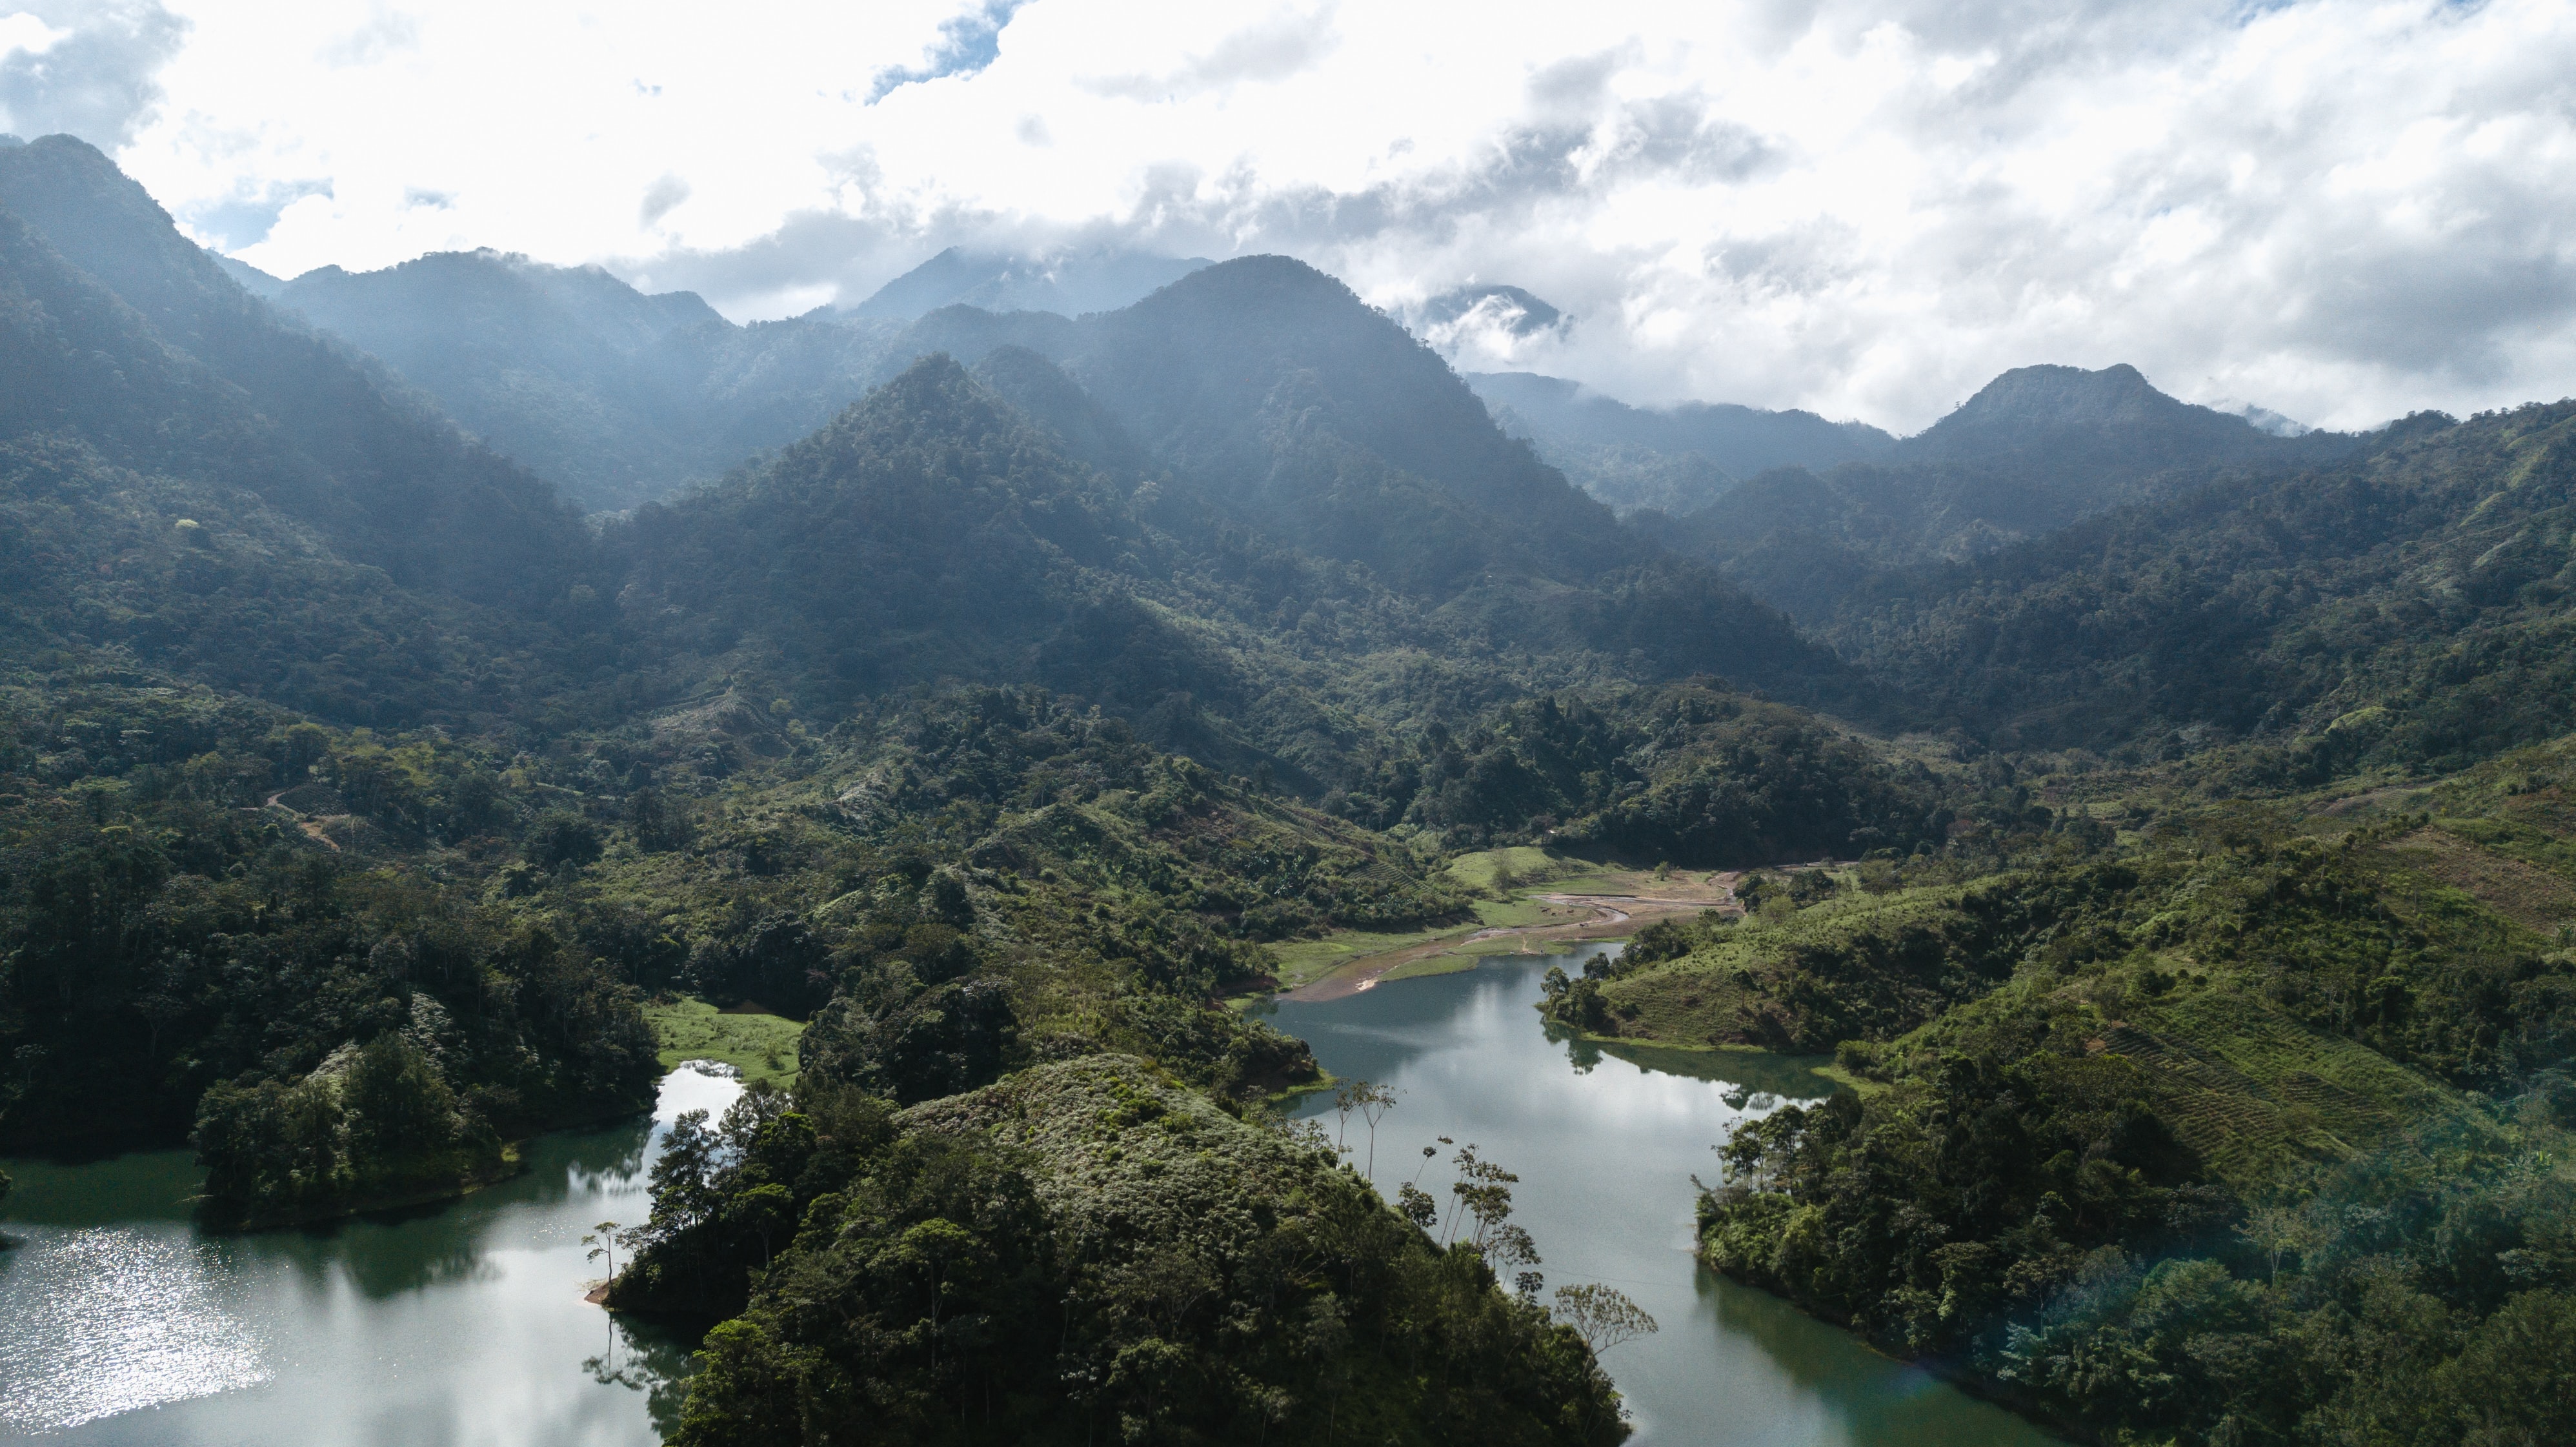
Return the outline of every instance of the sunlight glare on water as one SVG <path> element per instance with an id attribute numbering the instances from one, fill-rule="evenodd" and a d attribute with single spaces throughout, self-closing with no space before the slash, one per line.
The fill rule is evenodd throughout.
<path id="1" fill-rule="evenodd" d="M 19 1186 L 0 1211 L 14 1247 L 0 1252 L 0 1438 L 40 1435 L 52 1443 L 190 1447 L 654 1447 L 661 1439 L 694 1338 L 654 1323 L 615 1318 L 580 1298 L 604 1269 L 581 1240 L 604 1219 L 634 1224 L 649 1210 L 644 1176 L 671 1121 L 688 1108 L 720 1114 L 741 1089 L 738 1082 L 682 1071 L 665 1079 L 653 1118 L 531 1140 L 526 1174 L 451 1203 L 243 1236 L 200 1233 L 184 1204 L 202 1179 L 183 1151 L 140 1152 L 87 1164 L 10 1161 Z"/>
<path id="2" fill-rule="evenodd" d="M 221 1243 L 194 1239 L 185 1229 L 156 1223 L 77 1231 L 22 1247 L 26 1259 L 10 1263 L 8 1300 L 15 1320 L 0 1343 L 0 1425 L 23 1433 L 57 1430 L 110 1415 L 257 1384 L 269 1379 L 261 1337 L 239 1314 L 226 1281 Z"/>

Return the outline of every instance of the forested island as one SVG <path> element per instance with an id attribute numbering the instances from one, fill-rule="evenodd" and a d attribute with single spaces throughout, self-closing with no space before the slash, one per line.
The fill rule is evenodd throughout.
<path id="1" fill-rule="evenodd" d="M 1255 1011 L 1300 947 L 1473 932 L 1548 886 L 1508 864 L 1723 877 L 1725 904 L 1641 922 L 1623 953 L 1553 977 L 1532 1029 L 1583 1042 L 1829 1056 L 1836 1092 L 1715 1141 L 1697 1217 L 1704 1261 L 2083 1441 L 2473 1443 L 2553 1441 L 2576 1414 L 2576 1085 L 2575 404 L 2286 439 L 2156 393 L 2131 369 L 2015 371 L 1916 439 L 1771 424 L 1825 451 L 1618 515 L 1551 464 L 1621 442 L 1531 438 L 1544 388 L 1507 429 L 1443 359 L 1326 274 L 1279 256 L 1200 267 L 1130 306 L 1075 318 L 950 306 L 909 322 L 825 314 L 759 327 L 489 253 L 312 283 L 314 317 L 249 292 L 94 148 L 52 136 L 0 153 L 0 1146 L 30 1153 L 186 1143 L 205 1167 L 204 1220 L 249 1229 L 455 1195 L 507 1177 L 534 1135 L 648 1110 L 688 1011 L 793 1022 L 797 1041 L 723 1115 L 680 1118 L 603 1296 L 610 1309 L 711 1323 L 674 1440 L 1618 1442 L 1630 1429 L 1577 1302 L 1545 1295 L 1490 1162 L 1391 1201 L 1282 1103 L 1339 1084 Z M 497 325 L 459 295 L 544 289 L 551 372 L 511 371 L 526 338 L 471 334 L 406 376 L 317 320 L 412 306 L 425 328 Z M 565 399 L 666 427 L 619 456 L 622 513 L 583 516 L 536 464 L 572 454 Z"/>

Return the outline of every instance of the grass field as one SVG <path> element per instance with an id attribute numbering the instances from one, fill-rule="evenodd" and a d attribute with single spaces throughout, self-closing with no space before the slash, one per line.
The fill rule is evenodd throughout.
<path id="1" fill-rule="evenodd" d="M 1531 845 L 1461 855 L 1450 863 L 1447 871 L 1452 878 L 1480 891 L 1496 892 L 1498 880 L 1506 868 L 1516 885 L 1530 885 L 1590 867 L 1578 861 L 1563 860 Z"/>
<path id="2" fill-rule="evenodd" d="M 1490 928 L 1535 928 L 1579 923 L 1594 917 L 1590 908 L 1555 904 L 1523 896 L 1508 900 L 1486 900 L 1475 903 L 1477 922 L 1402 933 L 1339 931 L 1316 940 L 1295 941 L 1271 946 L 1279 962 L 1278 986 L 1285 991 L 1310 983 L 1354 961 L 1449 940 L 1456 941 L 1455 949 L 1404 963 L 1385 978 L 1406 978 L 1472 968 L 1480 957 L 1519 950 L 1520 940 L 1507 936 L 1471 942 L 1468 936 Z"/>
<path id="3" fill-rule="evenodd" d="M 660 1062 L 666 1072 L 691 1059 L 717 1059 L 741 1068 L 746 1081 L 765 1079 L 783 1086 L 793 1084 L 797 1071 L 797 1048 L 805 1025 L 776 1015 L 723 1013 L 705 1000 L 682 998 L 666 1003 L 648 1003 L 643 1009 L 656 1035 Z"/>
<path id="4" fill-rule="evenodd" d="M 1673 869 L 1659 880 L 1652 869 L 1630 869 L 1589 866 L 1583 871 L 1550 882 L 1549 892 L 1719 901 L 1728 897 L 1718 872 Z"/>

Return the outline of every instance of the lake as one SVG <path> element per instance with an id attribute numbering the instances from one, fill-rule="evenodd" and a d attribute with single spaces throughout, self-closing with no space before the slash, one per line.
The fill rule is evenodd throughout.
<path id="1" fill-rule="evenodd" d="M 231 1236 L 197 1231 L 183 1202 L 202 1180 L 186 1151 L 142 1152 L 81 1165 L 9 1160 L 18 1188 L 0 1208 L 0 1230 L 22 1243 L 0 1254 L 0 1437 L 33 1436 L 64 1444 L 185 1444 L 189 1447 L 653 1447 L 677 1401 L 670 1385 L 693 1343 L 651 1325 L 619 1319 L 581 1299 L 590 1281 L 607 1274 L 580 1240 L 603 1220 L 638 1223 L 650 1212 L 645 1178 L 670 1120 L 687 1108 L 721 1113 L 740 1087 L 686 1070 L 665 1079 L 654 1118 L 529 1141 L 525 1174 L 453 1202 L 310 1227 Z"/>
<path id="2" fill-rule="evenodd" d="M 604 1272 L 580 1240 L 604 1219 L 633 1224 L 648 1214 L 645 1177 L 671 1118 L 692 1107 L 721 1114 L 737 1084 L 682 1071 L 665 1080 L 654 1119 L 530 1141 L 526 1174 L 454 1202 L 306 1228 L 230 1236 L 197 1231 L 183 1203 L 201 1179 L 185 1152 L 143 1152 L 76 1166 L 13 1159 L 19 1188 L 0 1209 L 0 1230 L 22 1243 L 0 1254 L 0 1438 L 178 1447 L 651 1447 L 670 1418 L 689 1340 L 584 1303 L 584 1289 Z M 1729 1121 L 1828 1089 L 1804 1061 L 1755 1054 L 1597 1049 L 1549 1040 L 1532 1005 L 1549 963 L 1580 969 L 1581 956 L 1493 958 L 1473 972 L 1390 982 L 1335 1002 L 1270 1006 L 1272 1022 L 1305 1039 L 1335 1075 L 1392 1086 L 1400 1103 L 1376 1130 L 1375 1173 L 1388 1192 L 1413 1173 L 1445 1200 L 1449 1146 L 1426 1168 L 1418 1149 L 1444 1134 L 1519 1173 L 1515 1219 L 1536 1236 L 1550 1285 L 1608 1282 L 1658 1318 L 1662 1330 L 1605 1354 L 1647 1444 L 2041 1447 L 2052 1438 L 1763 1294 L 1716 1278 L 1692 1257 L 1692 1174 L 1710 1177 Z M 1298 1113 L 1331 1121 L 1330 1097 L 1307 1097 Z M 1352 1119 L 1354 1160 L 1367 1165 L 1367 1129 Z"/>
<path id="3" fill-rule="evenodd" d="M 1534 1007 L 1548 965 L 1579 973 L 1581 962 L 1613 945 L 1558 957 L 1498 956 L 1465 973 L 1392 981 L 1335 1001 L 1267 1006 L 1270 1023 L 1307 1041 L 1334 1076 L 1393 1087 L 1399 1102 L 1375 1129 L 1374 1176 L 1388 1195 L 1419 1170 L 1420 1184 L 1446 1203 L 1451 1146 L 1426 1164 L 1420 1150 L 1445 1135 L 1518 1173 L 1514 1220 L 1535 1236 L 1549 1288 L 1589 1281 L 1617 1286 L 1659 1321 L 1659 1333 L 1613 1347 L 1602 1358 L 1633 1411 L 1640 1445 L 1729 1447 L 2045 1447 L 2056 1439 L 1761 1292 L 1726 1281 L 1695 1260 L 1693 1174 L 1714 1181 L 1728 1123 L 1789 1100 L 1822 1098 L 1832 1088 L 1799 1059 L 1751 1053 L 1596 1047 L 1550 1040 Z M 1339 1132 L 1330 1095 L 1308 1096 L 1294 1111 Z M 1369 1166 L 1369 1131 L 1355 1114 L 1347 1124 L 1353 1162 Z"/>

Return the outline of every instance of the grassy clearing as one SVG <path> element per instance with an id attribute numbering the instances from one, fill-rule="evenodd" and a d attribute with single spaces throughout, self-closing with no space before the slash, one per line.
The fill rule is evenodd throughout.
<path id="1" fill-rule="evenodd" d="M 2443 821 L 2443 826 L 2416 831 L 2383 847 L 2381 856 L 2435 883 L 2462 891 L 2504 918 L 2549 938 L 2576 918 L 2576 884 L 2557 871 L 2487 846 L 2476 834 L 2487 833 L 2501 844 L 2521 845 L 2527 853 L 2541 853 L 2541 849 L 2490 821 Z"/>
<path id="2" fill-rule="evenodd" d="M 1613 868 L 1592 868 L 1550 883 L 1549 892 L 1682 899 L 1704 899 L 1713 903 L 1727 897 L 1721 872 L 1672 869 L 1659 879 L 1653 869 Z"/>
<path id="3" fill-rule="evenodd" d="M 741 1069 L 746 1081 L 765 1079 L 784 1086 L 793 1084 L 797 1071 L 797 1050 L 804 1024 L 769 1014 L 727 1014 L 708 1002 L 693 998 L 682 998 L 666 1003 L 648 1003 L 643 1010 L 656 1035 L 661 1066 L 667 1071 L 690 1059 L 718 1059 Z"/>
<path id="4" fill-rule="evenodd" d="M 1274 957 L 1278 960 L 1277 983 L 1282 990 L 1294 989 L 1314 981 L 1355 960 L 1430 943 L 1450 934 L 1462 939 L 1472 929 L 1455 927 L 1448 930 L 1433 930 L 1396 934 L 1341 930 L 1320 939 L 1289 942 L 1271 946 Z"/>
<path id="5" fill-rule="evenodd" d="M 2472 1120 L 2457 1093 L 2351 1040 L 2314 1030 L 2257 997 L 2215 986 L 2171 993 L 2105 1029 L 2104 1048 L 2144 1068 L 2170 1128 L 2222 1178 L 2242 1190 L 2254 1190 L 2309 1161 L 2340 1161 L 2374 1148 L 2406 1126 L 2437 1114 Z"/>
<path id="6" fill-rule="evenodd" d="M 1501 880 L 1506 869 L 1515 886 L 1532 884 L 1588 868 L 1581 862 L 1562 859 L 1538 847 L 1521 846 L 1461 855 L 1448 865 L 1448 874 L 1455 880 L 1483 893 L 1499 893 Z"/>
<path id="7" fill-rule="evenodd" d="M 1555 904 L 1523 895 L 1509 900 L 1482 900 L 1474 904 L 1477 922 L 1404 933 L 1339 931 L 1319 939 L 1289 942 L 1270 947 L 1278 961 L 1278 988 L 1288 990 L 1309 984 L 1355 961 L 1450 941 L 1454 947 L 1398 966 L 1383 978 L 1399 979 L 1471 969 L 1484 956 L 1520 951 L 1523 941 L 1514 935 L 1472 941 L 1469 937 L 1485 929 L 1530 929 L 1585 924 L 1596 918 L 1590 907 Z M 1531 939 L 1531 948 L 1541 952 L 1568 942 Z M 1586 938 L 1617 937 L 1608 927 Z"/>

